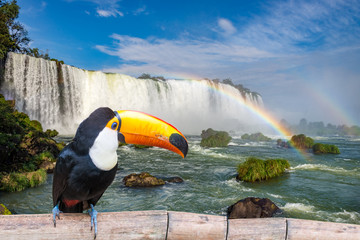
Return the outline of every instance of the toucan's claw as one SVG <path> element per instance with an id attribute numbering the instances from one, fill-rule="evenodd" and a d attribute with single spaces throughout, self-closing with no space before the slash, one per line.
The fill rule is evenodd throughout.
<path id="1" fill-rule="evenodd" d="M 59 220 L 60 218 L 60 213 L 61 213 L 63 212 L 59 210 L 59 202 L 53 209 L 52 211 L 53 215 L 54 228 L 55 226 L 56 228 L 56 216 L 57 216 Z"/>
<path id="2" fill-rule="evenodd" d="M 91 232 L 94 226 L 94 239 L 96 239 L 97 233 L 97 215 L 98 213 L 94 208 L 93 204 L 90 204 L 91 210 L 88 210 L 88 212 L 91 218 Z"/>

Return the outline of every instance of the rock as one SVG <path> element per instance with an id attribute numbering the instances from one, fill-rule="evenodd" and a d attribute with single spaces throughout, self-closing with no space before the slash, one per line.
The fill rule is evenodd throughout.
<path id="1" fill-rule="evenodd" d="M 46 161 L 45 161 L 41 163 L 39 167 L 42 169 L 46 170 L 47 173 L 53 173 L 54 167 L 55 169 L 56 162 Z"/>
<path id="2" fill-rule="evenodd" d="M 272 201 L 266 198 L 261 198 L 250 197 L 243 199 L 232 205 L 227 209 L 227 215 L 229 219 L 248 218 L 261 218 L 272 217 L 276 212 L 281 210 L 272 202 Z"/>
<path id="3" fill-rule="evenodd" d="M 0 204 L 0 215 L 11 215 L 12 214 L 10 210 L 3 204 Z"/>
<path id="4" fill-rule="evenodd" d="M 141 172 L 143 173 L 137 174 L 133 173 L 125 177 L 124 177 L 123 181 L 126 187 L 151 187 L 163 185 L 166 183 L 161 179 L 159 179 L 153 176 L 146 172 Z"/>
<path id="5" fill-rule="evenodd" d="M 181 183 L 185 181 L 182 179 L 183 178 L 178 177 L 169 177 L 171 178 L 162 179 L 169 183 Z"/>
<path id="6" fill-rule="evenodd" d="M 259 132 L 257 133 L 252 134 L 248 135 L 250 134 L 245 134 L 240 137 L 244 140 L 255 141 L 271 141 L 271 138 L 268 137 Z"/>
<path id="7" fill-rule="evenodd" d="M 231 138 L 227 132 L 223 131 L 217 131 L 210 128 L 205 131 L 204 129 L 201 134 L 202 139 L 200 145 L 200 146 L 205 147 L 227 147 L 232 138 Z"/>

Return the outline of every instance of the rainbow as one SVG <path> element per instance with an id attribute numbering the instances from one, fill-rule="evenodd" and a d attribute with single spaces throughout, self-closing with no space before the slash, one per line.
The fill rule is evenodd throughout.
<path id="1" fill-rule="evenodd" d="M 233 100 L 244 107 L 268 125 L 279 134 L 284 137 L 287 138 L 292 135 L 291 131 L 286 128 L 272 115 L 269 112 L 262 108 L 245 101 L 240 94 L 236 94 L 227 90 L 223 88 L 219 88 L 217 84 L 209 84 L 204 80 L 191 80 L 187 79 L 187 81 L 189 81 L 193 82 L 202 86 L 213 90 L 232 100 Z"/>
<path id="2" fill-rule="evenodd" d="M 322 90 L 319 89 L 313 86 L 311 87 L 308 85 L 304 85 L 303 88 L 314 98 L 316 102 L 321 104 L 321 108 L 324 109 L 332 115 L 333 119 L 337 120 L 339 124 L 344 124 L 348 126 L 351 126 L 356 125 L 356 121 L 348 114 L 344 110 L 345 108 L 339 105 L 340 104 L 334 101 L 334 97 L 331 97 Z"/>
<path id="3" fill-rule="evenodd" d="M 194 80 L 186 79 L 189 81 L 199 84 L 203 87 L 211 89 L 235 101 L 239 104 L 243 106 L 252 113 L 254 114 L 262 120 L 285 139 L 289 139 L 293 134 L 291 131 L 282 125 L 280 123 L 276 118 L 267 111 L 250 103 L 248 103 L 243 99 L 241 95 L 228 91 L 222 88 L 219 88 L 217 84 L 209 84 L 203 80 Z M 300 149 L 293 147 L 292 149 L 297 155 L 306 160 L 310 160 L 308 153 Z"/>

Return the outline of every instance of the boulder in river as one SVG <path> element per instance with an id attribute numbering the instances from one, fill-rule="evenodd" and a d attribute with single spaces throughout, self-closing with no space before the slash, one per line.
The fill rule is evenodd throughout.
<path id="1" fill-rule="evenodd" d="M 126 187 L 152 187 L 162 185 L 166 184 L 165 183 L 165 181 L 161 179 L 159 179 L 153 176 L 146 172 L 141 172 L 143 173 L 137 174 L 133 173 L 125 177 L 124 177 L 123 181 Z"/>
<path id="2" fill-rule="evenodd" d="M 227 215 L 229 219 L 248 218 L 262 218 L 271 217 L 277 212 L 281 210 L 269 199 L 265 198 L 248 197 L 237 202 L 229 207 L 228 207 L 227 211 Z"/>

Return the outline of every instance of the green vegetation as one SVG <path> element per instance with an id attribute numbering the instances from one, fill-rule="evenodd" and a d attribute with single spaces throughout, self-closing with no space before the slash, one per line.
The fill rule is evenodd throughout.
<path id="1" fill-rule="evenodd" d="M 31 40 L 27 36 L 28 33 L 20 23 L 16 21 L 18 17 L 20 7 L 17 4 L 16 0 L 10 1 L 0 0 L 0 58 L 4 58 L 9 51 L 16 52 L 26 53 L 28 51 L 27 46 Z"/>
<path id="2" fill-rule="evenodd" d="M 312 138 L 308 137 L 303 134 L 298 134 L 300 135 L 294 135 L 289 142 L 283 141 L 280 139 L 277 140 L 277 145 L 283 147 L 287 147 L 287 148 L 291 146 L 300 149 L 304 150 L 308 149 L 312 149 L 314 154 L 340 154 L 340 152 L 337 146 L 328 144 L 318 143 L 314 143 L 314 141 Z"/>
<path id="3" fill-rule="evenodd" d="M 166 81 L 166 79 L 162 76 L 151 76 L 150 74 L 144 73 L 137 78 L 139 79 L 151 79 L 157 81 Z"/>
<path id="4" fill-rule="evenodd" d="M 240 137 L 244 140 L 255 141 L 271 141 L 271 138 L 268 137 L 259 132 L 259 133 L 250 134 L 249 136 L 249 134 L 245 134 Z"/>
<path id="5" fill-rule="evenodd" d="M 205 131 L 206 130 L 203 130 L 201 135 L 202 139 L 200 145 L 200 146 L 205 147 L 227 147 L 231 139 L 232 139 L 227 132 L 223 131 L 216 131 L 210 128 Z"/>
<path id="6" fill-rule="evenodd" d="M 17 191 L 21 191 L 27 188 L 31 187 L 35 187 L 45 182 L 47 177 L 47 173 L 44 169 L 40 169 L 32 172 L 18 173 L 0 174 L 0 190 L 3 191 L 13 192 Z"/>
<path id="7" fill-rule="evenodd" d="M 294 147 L 298 149 L 307 149 L 312 148 L 312 147 L 314 144 L 314 140 L 312 138 L 308 137 L 303 134 L 298 134 L 300 135 L 296 135 L 292 136 L 291 141 L 290 139 L 290 144 Z"/>
<path id="8" fill-rule="evenodd" d="M 19 15 L 20 8 L 17 4 L 17 0 L 0 0 L 0 59 L 5 59 L 8 52 L 13 52 L 20 53 L 39 58 L 43 58 L 47 60 L 50 60 L 63 63 L 63 61 L 59 61 L 56 59 L 51 59 L 49 56 L 47 49 L 45 53 L 37 48 L 31 48 L 28 46 L 31 40 L 28 36 L 28 32 L 20 22 L 16 21 Z M 3 72 L 0 73 L 3 74 Z"/>
<path id="9" fill-rule="evenodd" d="M 263 160 L 253 157 L 249 157 L 245 162 L 238 165 L 237 170 L 238 174 L 237 179 L 242 181 L 251 182 L 266 180 L 279 176 L 287 169 L 291 167 L 287 160 L 281 159 L 275 159 Z"/>
<path id="10" fill-rule="evenodd" d="M 328 144 L 317 143 L 313 145 L 312 149 L 314 154 L 340 154 L 340 152 L 337 146 Z"/>
<path id="11" fill-rule="evenodd" d="M 42 176 L 44 170 L 40 169 L 40 165 L 45 162 L 55 162 L 58 154 L 65 144 L 58 143 L 49 136 L 54 136 L 58 133 L 54 130 L 48 130 L 44 133 L 42 126 L 38 121 L 32 120 L 24 113 L 14 110 L 12 101 L 6 101 L 4 97 L 0 94 L 0 177 L 0 189 L 4 191 L 19 191 L 29 187 L 35 187 L 47 178 Z"/>
<path id="12" fill-rule="evenodd" d="M 12 214 L 10 210 L 3 204 L 0 204 L 0 215 L 11 215 Z"/>

